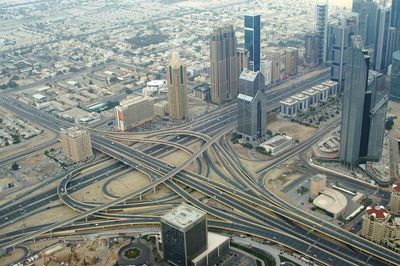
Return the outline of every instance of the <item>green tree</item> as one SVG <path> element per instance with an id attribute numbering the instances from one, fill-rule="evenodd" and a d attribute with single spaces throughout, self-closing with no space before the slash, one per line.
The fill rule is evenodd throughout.
<path id="1" fill-rule="evenodd" d="M 394 123 L 394 119 L 393 117 L 389 117 L 386 122 L 385 125 L 385 129 L 387 130 L 391 130 L 393 127 Z"/>
<path id="2" fill-rule="evenodd" d="M 12 170 L 17 171 L 19 168 L 19 166 L 15 161 L 11 167 Z"/>

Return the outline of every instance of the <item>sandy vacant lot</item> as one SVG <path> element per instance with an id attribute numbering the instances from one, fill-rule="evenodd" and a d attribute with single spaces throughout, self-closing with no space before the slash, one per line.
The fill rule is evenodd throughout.
<path id="1" fill-rule="evenodd" d="M 303 141 L 311 136 L 317 129 L 300 125 L 301 124 L 293 123 L 284 119 L 279 119 L 274 116 L 268 121 L 268 126 L 266 127 L 274 133 L 278 133 L 282 134 L 284 133 L 288 136 L 289 136 L 300 141 Z"/>

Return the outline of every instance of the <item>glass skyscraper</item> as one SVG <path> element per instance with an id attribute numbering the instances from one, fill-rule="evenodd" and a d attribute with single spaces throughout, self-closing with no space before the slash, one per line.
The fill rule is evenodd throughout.
<path id="1" fill-rule="evenodd" d="M 397 101 L 400 101 L 400 51 L 393 52 L 392 67 L 390 82 L 390 98 Z"/>
<path id="2" fill-rule="evenodd" d="M 261 51 L 261 26 L 260 15 L 246 15 L 244 18 L 245 41 L 245 48 L 249 51 L 250 67 L 252 71 L 260 71 Z"/>

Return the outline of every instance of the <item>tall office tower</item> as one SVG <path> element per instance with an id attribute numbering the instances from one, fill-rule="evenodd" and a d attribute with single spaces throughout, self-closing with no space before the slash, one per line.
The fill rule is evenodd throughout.
<path id="1" fill-rule="evenodd" d="M 251 142 L 265 137 L 267 117 L 266 106 L 266 96 L 263 91 L 265 82 L 264 77 L 259 71 L 256 72 L 244 69 L 240 77 L 240 83 L 238 99 L 238 132 L 242 137 L 244 139 Z"/>
<path id="2" fill-rule="evenodd" d="M 386 53 L 387 53 L 387 65 L 390 66 L 388 65 L 392 64 L 392 57 L 395 50 L 396 42 L 396 36 L 397 32 L 395 27 L 389 27 L 388 40 L 388 49 Z"/>
<path id="3" fill-rule="evenodd" d="M 172 55 L 169 65 L 167 67 L 167 76 L 168 98 L 168 104 L 169 114 L 170 120 L 175 121 L 180 121 L 185 120 L 188 116 L 188 98 L 187 75 L 186 66 L 184 66 L 180 58 L 179 53 L 175 52 Z"/>
<path id="4" fill-rule="evenodd" d="M 376 29 L 375 43 L 374 50 L 374 70 L 381 72 L 387 69 L 388 65 L 390 64 L 388 55 L 390 39 L 389 41 L 390 16 L 390 8 L 382 6 L 378 10 L 378 14 L 377 18 Z"/>
<path id="5" fill-rule="evenodd" d="M 294 47 L 287 47 L 285 51 L 285 64 L 286 72 L 290 74 L 291 75 L 297 75 L 298 71 L 298 49 Z"/>
<path id="6" fill-rule="evenodd" d="M 400 0 L 392 0 L 391 11 L 391 26 L 395 28 L 396 28 L 395 49 L 394 47 L 394 49 L 395 51 L 400 50 Z"/>
<path id="7" fill-rule="evenodd" d="M 360 153 L 361 133 L 363 122 L 363 116 L 365 92 L 367 87 L 369 64 L 369 58 L 366 51 L 363 47 L 361 36 L 352 36 L 351 40 L 352 44 L 348 50 L 348 58 L 346 66 L 342 116 L 340 154 L 340 161 L 349 167 L 352 167 L 358 163 Z"/>
<path id="8" fill-rule="evenodd" d="M 330 46 L 332 50 L 329 51 L 329 54 L 331 54 L 331 80 L 338 82 L 339 92 L 343 91 L 344 83 L 344 72 L 346 57 L 346 52 L 350 44 L 350 28 L 348 27 L 346 17 L 342 17 L 336 24 L 331 24 L 330 27 L 331 36 L 330 41 Z"/>
<path id="9" fill-rule="evenodd" d="M 207 235 L 207 220 L 206 213 L 187 204 L 180 204 L 178 207 L 167 213 L 160 218 L 161 226 L 161 237 L 162 241 L 164 258 L 169 264 L 183 266 L 190 266 L 192 260 L 207 249 L 208 240 Z"/>
<path id="10" fill-rule="evenodd" d="M 229 26 L 229 27 L 214 29 L 211 39 L 210 48 L 211 84 L 211 102 L 219 105 L 224 104 L 228 101 L 236 98 L 238 93 L 239 75 L 237 51 L 237 40 L 233 26 Z"/>
<path id="11" fill-rule="evenodd" d="M 277 52 L 273 52 L 271 55 L 272 68 L 272 72 L 271 81 L 273 84 L 281 80 L 281 63 L 280 54 Z"/>
<path id="12" fill-rule="evenodd" d="M 64 130 L 62 127 L 60 131 L 62 146 L 67 157 L 68 157 L 75 162 L 81 162 L 93 156 L 92 148 L 90 134 L 89 132 L 83 129 L 76 127 L 72 127 Z"/>
<path id="13" fill-rule="evenodd" d="M 249 66 L 249 58 L 248 51 L 244 48 L 238 48 L 237 52 L 238 58 L 239 68 L 240 74 L 246 67 L 248 70 Z"/>
<path id="14" fill-rule="evenodd" d="M 136 95 L 130 95 L 125 99 L 120 101 L 120 105 L 116 106 L 115 109 L 116 124 L 120 131 L 125 131 L 130 128 L 132 128 L 141 125 L 150 121 L 154 118 L 154 102 L 153 98 L 145 96 L 145 97 L 140 96 Z"/>
<path id="15" fill-rule="evenodd" d="M 362 40 L 360 36 L 352 36 L 352 45 L 348 51 L 348 60 L 346 66 L 346 70 L 343 103 L 342 119 L 340 160 L 348 167 L 353 167 L 360 163 L 364 163 L 367 161 L 378 161 L 381 157 L 385 130 L 384 126 L 387 109 L 388 98 L 385 86 L 385 80 L 383 74 L 375 71 L 369 70 L 369 58 L 367 51 L 363 49 Z"/>
<path id="16" fill-rule="evenodd" d="M 272 61 L 268 59 L 263 59 L 261 62 L 261 72 L 263 75 L 265 79 L 265 85 L 270 85 L 272 82 Z"/>
<path id="17" fill-rule="evenodd" d="M 358 35 L 360 35 L 364 43 L 365 46 L 366 44 L 367 34 L 368 14 L 368 10 L 367 5 L 365 0 L 353 0 L 352 10 L 353 12 L 358 13 L 359 17 L 358 24 Z"/>
<path id="18" fill-rule="evenodd" d="M 366 0 L 367 14 L 367 30 L 366 43 L 367 47 L 374 47 L 375 40 L 376 36 L 376 25 L 378 13 L 378 5 L 373 1 L 375 0 Z"/>
<path id="19" fill-rule="evenodd" d="M 327 4 L 318 4 L 316 5 L 315 28 L 318 35 L 318 64 L 321 64 L 325 62 L 327 57 L 327 35 L 328 27 L 327 29 L 328 23 L 327 24 L 328 16 L 328 8 Z"/>
<path id="20" fill-rule="evenodd" d="M 247 15 L 244 17 L 245 43 L 245 47 L 249 52 L 250 65 L 249 69 L 256 71 L 260 71 L 261 53 L 261 26 L 260 15 Z"/>
<path id="21" fill-rule="evenodd" d="M 392 190 L 389 203 L 389 209 L 392 214 L 396 215 L 400 214 L 400 183 L 397 183 L 392 185 Z"/>
<path id="22" fill-rule="evenodd" d="M 392 63 L 392 67 L 390 81 L 390 88 L 389 95 L 392 100 L 400 101 L 400 51 L 397 51 L 393 53 Z"/>
<path id="23" fill-rule="evenodd" d="M 307 66 L 312 68 L 317 66 L 318 64 L 318 34 L 316 33 L 309 33 L 305 35 L 305 45 L 304 64 Z"/>

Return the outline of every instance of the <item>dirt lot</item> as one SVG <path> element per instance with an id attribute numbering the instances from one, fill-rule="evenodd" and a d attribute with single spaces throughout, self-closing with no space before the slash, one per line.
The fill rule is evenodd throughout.
<path id="1" fill-rule="evenodd" d="M 119 177 L 110 182 L 108 186 L 108 191 L 112 193 L 114 195 L 120 197 L 126 195 L 142 188 L 151 183 L 149 177 L 142 173 L 137 171 L 134 172 L 130 172 Z"/>
<path id="2" fill-rule="evenodd" d="M 296 140 L 303 141 L 311 136 L 317 129 L 311 127 L 307 127 L 296 123 L 293 123 L 285 119 L 279 119 L 275 116 L 272 117 L 268 119 L 268 129 L 272 131 L 274 134 L 277 133 L 283 134 L 284 133 L 288 136 L 289 136 Z"/>
<path id="3" fill-rule="evenodd" d="M 400 139 L 400 103 L 391 101 L 389 101 L 388 110 L 388 116 L 396 116 L 397 118 L 398 119 L 394 119 L 394 124 L 392 129 L 389 134 L 395 138 Z"/>

